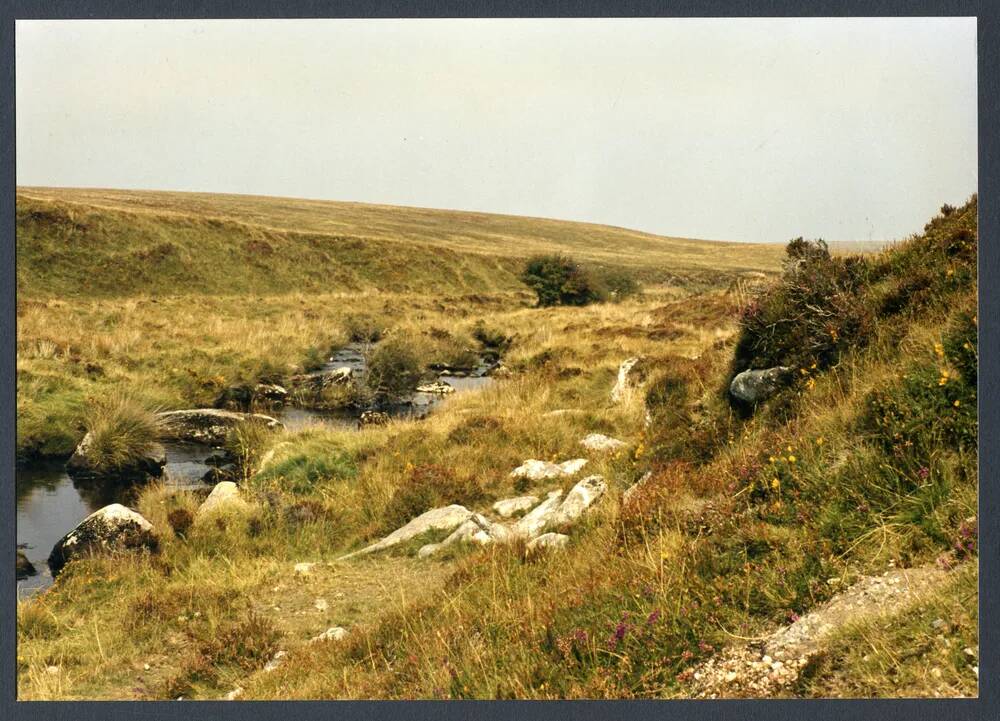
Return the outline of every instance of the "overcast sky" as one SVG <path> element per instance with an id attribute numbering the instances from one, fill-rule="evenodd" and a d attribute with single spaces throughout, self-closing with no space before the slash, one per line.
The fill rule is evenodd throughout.
<path id="1" fill-rule="evenodd" d="M 611 20 L 135 21 L 17 21 L 17 184 L 235 192 L 476 210 L 591 221 L 680 236 L 781 242 L 800 235 L 838 240 L 892 239 L 918 231 L 943 202 L 959 204 L 977 189 L 976 28 L 974 19 Z"/>

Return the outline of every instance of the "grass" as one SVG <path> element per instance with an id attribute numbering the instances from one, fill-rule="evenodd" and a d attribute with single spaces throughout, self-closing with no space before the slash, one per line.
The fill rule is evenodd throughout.
<path id="1" fill-rule="evenodd" d="M 157 445 L 162 433 L 162 424 L 154 411 L 145 406 L 141 402 L 121 391 L 117 391 L 107 396 L 92 399 L 83 423 L 90 438 L 86 454 L 88 468 L 96 472 L 110 472 L 129 467 L 147 456 Z"/>
<path id="2" fill-rule="evenodd" d="M 860 298 L 874 313 L 864 346 L 845 346 L 830 367 L 805 368 L 799 380 L 745 418 L 721 394 L 741 331 L 740 311 L 754 296 L 743 279 L 708 289 L 696 285 L 652 285 L 638 298 L 580 308 L 534 308 L 523 291 L 464 296 L 373 292 L 357 297 L 281 293 L 240 305 L 222 297 L 116 298 L 25 306 L 18 365 L 40 397 L 41 382 L 94 394 L 108 381 L 78 372 L 72 349 L 86 348 L 85 329 L 133 303 L 104 342 L 126 343 L 128 330 L 149 327 L 149 350 L 122 349 L 102 362 L 119 381 L 138 385 L 158 376 L 157 394 L 171 402 L 208 397 L 236 377 L 249 381 L 265 367 L 300 369 L 307 349 L 347 343 L 352 313 L 392 318 L 386 337 L 409 337 L 424 364 L 469 347 L 500 346 L 514 375 L 474 393 L 453 395 L 424 421 L 399 420 L 358 432 L 321 427 L 247 441 L 253 461 L 242 490 L 251 510 L 218 523 L 172 525 L 197 509 L 198 495 L 154 485 L 141 492 L 139 508 L 161 536 L 160 553 L 153 557 L 94 558 L 71 563 L 51 590 L 18 606 L 18 681 L 20 698 L 215 698 L 240 685 L 246 698 L 673 698 L 687 695 L 683 672 L 722 647 L 767 633 L 819 604 L 860 574 L 936 562 L 959 566 L 951 583 L 876 623 L 843 629 L 795 692 L 805 696 L 972 694 L 964 647 L 979 651 L 974 609 L 978 575 L 972 518 L 978 514 L 972 351 L 975 284 L 969 261 L 939 245 L 976 214 L 974 204 L 933 221 L 926 234 L 867 260 L 875 270 Z M 516 483 L 509 472 L 527 458 L 558 460 L 588 457 L 582 476 L 600 472 L 609 481 L 610 493 L 570 534 L 565 551 L 528 557 L 519 546 L 463 548 L 426 562 L 412 557 L 425 538 L 389 553 L 343 562 L 336 560 L 431 504 L 462 501 L 483 512 L 499 498 L 569 487 L 573 481 Z M 644 355 L 651 372 L 647 385 L 618 405 L 608 399 L 621 360 Z M 248 217 L 290 227 L 301 206 L 273 200 Z M 590 454 L 578 442 L 592 431 L 617 437 L 628 445 L 614 454 Z M 162 214 L 163 196 L 110 195 L 133 212 Z M 229 656 L 207 641 L 240 628 L 246 647 Z M 307 641 L 333 624 L 350 631 L 343 642 L 312 644 Z M 289 653 L 277 671 L 262 673 L 260 660 L 277 647 Z M 901 291 L 914 266 L 927 265 L 930 282 Z M 623 504 L 622 492 L 650 470 L 638 500 Z M 427 233 L 432 219 L 414 211 L 412 235 Z M 298 562 L 319 562 L 307 576 L 292 571 Z M 164 374 L 173 362 L 195 373 Z M 874 407 L 892 423 L 872 423 Z M 948 629 L 925 631 L 940 616 Z M 166 324 L 176 314 L 190 323 Z"/>

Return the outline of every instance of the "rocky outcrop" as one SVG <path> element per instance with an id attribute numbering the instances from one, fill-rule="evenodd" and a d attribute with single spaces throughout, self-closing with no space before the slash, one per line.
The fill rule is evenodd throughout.
<path id="1" fill-rule="evenodd" d="M 145 453 L 123 466 L 107 468 L 95 457 L 92 434 L 88 432 L 81 441 L 66 464 L 67 473 L 76 478 L 114 478 L 124 480 L 143 480 L 147 478 L 161 476 L 167 459 L 164 447 L 158 443 L 151 444 Z"/>
<path id="2" fill-rule="evenodd" d="M 53 574 L 58 574 L 69 561 L 75 558 L 94 553 L 144 548 L 154 550 L 158 547 L 152 524 L 140 514 L 120 504 L 113 504 L 104 507 L 93 513 L 84 520 L 55 544 L 48 558 L 48 564 Z"/>
<path id="3" fill-rule="evenodd" d="M 239 408 L 248 409 L 256 402 L 263 401 L 278 404 L 283 403 L 287 398 L 289 394 L 288 390 L 280 384 L 260 382 L 255 384 L 238 384 L 227 387 L 216 400 L 215 405 L 220 408 Z"/>
<path id="4" fill-rule="evenodd" d="M 19 548 L 16 552 L 16 580 L 22 580 L 37 574 L 37 570 L 34 566 L 22 551 Z"/>
<path id="5" fill-rule="evenodd" d="M 598 452 L 612 452 L 624 448 L 627 444 L 620 440 L 602 434 L 595 433 L 590 434 L 580 441 L 581 445 L 590 450 Z"/>
<path id="6" fill-rule="evenodd" d="M 729 391 L 732 397 L 746 404 L 757 404 L 774 395 L 784 384 L 792 370 L 783 366 L 778 366 L 772 368 L 760 370 L 747 370 L 735 375 L 730 384 Z"/>
<path id="7" fill-rule="evenodd" d="M 342 560 L 386 549 L 415 537 L 431 530 L 453 530 L 470 519 L 473 513 L 463 506 L 456 504 L 430 510 L 413 519 L 405 525 L 382 539 L 364 548 L 341 557 Z"/>
<path id="8" fill-rule="evenodd" d="M 202 520 L 210 515 L 221 513 L 237 513 L 246 511 L 250 509 L 250 504 L 242 498 L 236 484 L 229 481 L 224 481 L 217 484 L 199 507 L 196 513 L 196 520 Z"/>
<path id="9" fill-rule="evenodd" d="M 555 463 L 533 459 L 527 460 L 512 472 L 511 476 L 515 478 L 524 478 L 535 481 L 572 476 L 586 465 L 587 459 L 578 458 L 560 463 Z"/>
<path id="10" fill-rule="evenodd" d="M 277 420 L 264 414 L 243 413 L 218 409 L 189 409 L 164 412 L 158 415 L 164 425 L 164 434 L 172 439 L 216 445 L 223 444 L 231 430 L 244 423 L 258 423 L 269 429 L 280 430 L 284 426 Z"/>
<path id="11" fill-rule="evenodd" d="M 561 502 L 562 490 L 556 490 L 549 493 L 545 501 L 515 523 L 513 527 L 514 533 L 522 537 L 532 538 L 540 534 L 543 529 L 551 522 L 558 509 Z"/>
<path id="12" fill-rule="evenodd" d="M 503 518 L 508 518 L 522 511 L 528 511 L 539 503 L 539 497 L 532 495 L 528 495 L 500 500 L 493 504 L 492 509 Z"/>
<path id="13" fill-rule="evenodd" d="M 644 380 L 644 371 L 642 358 L 637 356 L 629 358 L 622 362 L 619 369 L 616 383 L 611 392 L 611 401 L 617 403 L 626 399 L 631 393 Z"/>
<path id="14" fill-rule="evenodd" d="M 566 495 L 551 521 L 554 525 L 563 525 L 573 523 L 600 498 L 607 492 L 607 485 L 602 476 L 598 475 L 593 475 L 579 481 Z"/>
<path id="15" fill-rule="evenodd" d="M 443 548 L 453 544 L 461 542 L 474 543 L 480 545 L 488 545 L 495 542 L 502 542 L 508 540 L 511 534 L 509 529 L 501 524 L 493 522 L 478 513 L 472 513 L 470 517 L 441 542 L 423 546 L 418 552 L 418 557 L 425 558 L 433 555 Z"/>
<path id="16" fill-rule="evenodd" d="M 355 372 L 353 367 L 343 366 L 294 376 L 288 380 L 292 385 L 317 390 L 336 385 L 346 385 L 352 382 Z"/>

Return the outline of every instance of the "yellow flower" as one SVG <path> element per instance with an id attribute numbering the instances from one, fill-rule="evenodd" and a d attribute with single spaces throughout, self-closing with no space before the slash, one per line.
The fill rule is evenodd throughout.
<path id="1" fill-rule="evenodd" d="M 803 376 L 804 375 L 808 374 L 808 370 L 805 368 L 800 368 L 800 372 Z"/>
<path id="2" fill-rule="evenodd" d="M 936 355 L 941 359 L 944 355 L 944 351 L 942 343 L 934 343 L 934 351 Z"/>
<path id="3" fill-rule="evenodd" d="M 809 378 L 806 382 L 806 386 L 809 390 L 810 389 L 814 388 L 815 384 L 815 379 L 811 378 Z"/>
<path id="4" fill-rule="evenodd" d="M 818 445 L 822 445 L 824 442 L 824 438 L 821 436 L 816 439 L 816 444 Z"/>
<path id="5" fill-rule="evenodd" d="M 955 400 L 953 404 L 956 408 L 960 406 L 960 402 L 959 400 Z"/>
<path id="6" fill-rule="evenodd" d="M 946 275 L 949 277 L 954 275 L 955 272 L 954 269 L 950 268 L 947 271 Z"/>
<path id="7" fill-rule="evenodd" d="M 792 452 L 793 450 L 792 446 L 788 445 L 790 446 L 787 446 L 787 450 L 788 452 Z"/>
<path id="8" fill-rule="evenodd" d="M 773 456 L 769 456 L 769 461 L 772 463 L 776 461 L 776 457 L 772 455 Z"/>
<path id="9" fill-rule="evenodd" d="M 796 458 L 793 454 L 788 457 L 788 461 L 792 463 L 796 462 Z"/>
<path id="10" fill-rule="evenodd" d="M 780 487 L 780 482 L 778 478 L 774 478 L 771 482 L 771 487 L 776 490 Z"/>

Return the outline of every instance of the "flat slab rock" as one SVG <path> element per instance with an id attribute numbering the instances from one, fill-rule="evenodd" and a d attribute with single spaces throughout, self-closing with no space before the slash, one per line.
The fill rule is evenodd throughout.
<path id="1" fill-rule="evenodd" d="M 430 530 L 452 530 L 469 520 L 473 513 L 463 506 L 455 504 L 440 508 L 430 510 L 413 519 L 405 525 L 375 543 L 341 557 L 340 561 L 354 557 L 371 553 L 388 548 L 406 541 Z"/>
<path id="2" fill-rule="evenodd" d="M 521 466 L 512 471 L 511 476 L 515 478 L 524 478 L 535 481 L 572 476 L 584 467 L 588 463 L 587 459 L 579 458 L 557 463 L 533 459 L 526 460 Z"/>
<path id="3" fill-rule="evenodd" d="M 249 510 L 250 504 L 242 498 L 236 484 L 229 481 L 224 481 L 215 485 L 208 497 L 204 500 L 197 510 L 195 518 L 202 518 L 217 513 Z"/>
<path id="4" fill-rule="evenodd" d="M 531 538 L 538 536 L 546 527 L 572 524 L 607 491 L 607 485 L 602 476 L 594 475 L 580 480 L 563 498 L 561 490 L 551 491 L 545 501 L 515 523 L 512 529 L 516 535 Z"/>
<path id="5" fill-rule="evenodd" d="M 47 562 L 54 576 L 72 559 L 92 553 L 141 548 L 155 549 L 157 545 L 152 524 L 140 514 L 120 504 L 111 504 L 100 509 L 89 515 L 54 545 Z"/>
<path id="6" fill-rule="evenodd" d="M 541 535 L 533 539 L 527 544 L 526 549 L 529 553 L 535 553 L 544 550 L 551 550 L 564 548 L 569 543 L 569 536 L 562 534 L 549 532 Z"/>
<path id="7" fill-rule="evenodd" d="M 505 499 L 495 502 L 492 507 L 497 514 L 504 518 L 508 518 L 516 513 L 529 510 L 539 503 L 539 497 L 532 495 L 527 495 Z"/>
<path id="8" fill-rule="evenodd" d="M 217 445 L 224 443 L 231 429 L 242 423 L 251 422 L 258 422 L 269 428 L 277 430 L 283 428 L 283 424 L 275 418 L 261 414 L 245 413 L 210 408 L 169 411 L 157 414 L 164 424 L 166 436 L 175 439 Z"/>
<path id="9" fill-rule="evenodd" d="M 458 542 L 474 543 L 483 546 L 496 542 L 503 542 L 509 540 L 511 533 L 509 529 L 502 524 L 493 522 L 478 513 L 474 513 L 446 538 L 440 542 L 423 546 L 418 552 L 418 558 L 426 558 L 435 554 L 441 549 Z"/>

